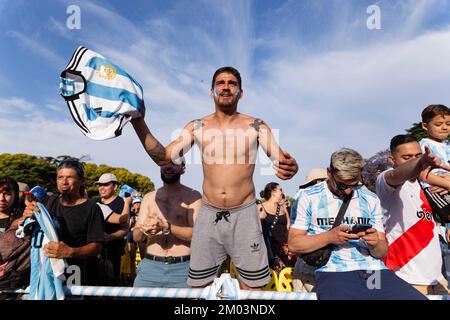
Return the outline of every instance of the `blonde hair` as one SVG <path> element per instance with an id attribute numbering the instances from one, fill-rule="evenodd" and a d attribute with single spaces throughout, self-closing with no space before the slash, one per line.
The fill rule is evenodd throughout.
<path id="1" fill-rule="evenodd" d="M 362 156 L 356 151 L 352 149 L 347 148 L 343 148 L 334 152 L 331 156 L 330 170 L 338 176 L 341 180 L 352 180 L 360 177 L 362 168 L 365 166 L 365 162 Z"/>

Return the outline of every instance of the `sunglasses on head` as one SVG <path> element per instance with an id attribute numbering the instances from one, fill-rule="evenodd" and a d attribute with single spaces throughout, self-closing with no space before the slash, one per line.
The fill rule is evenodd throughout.
<path id="1" fill-rule="evenodd" d="M 62 168 L 73 168 L 77 170 L 80 176 L 84 177 L 84 170 L 82 164 L 77 160 L 64 160 L 59 163 L 57 168 L 59 169 Z"/>

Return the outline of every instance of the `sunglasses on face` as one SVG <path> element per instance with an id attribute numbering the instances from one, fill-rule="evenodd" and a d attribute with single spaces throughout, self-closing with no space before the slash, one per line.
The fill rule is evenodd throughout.
<path id="1" fill-rule="evenodd" d="M 331 174 L 336 185 L 337 190 L 341 191 L 342 192 L 349 188 L 353 190 L 355 190 L 363 186 L 364 185 L 362 182 L 358 182 L 354 184 L 346 184 L 341 182 L 337 182 L 333 172 L 331 170 Z M 362 180 L 362 177 L 361 178 Z"/>
<path id="2" fill-rule="evenodd" d="M 107 182 L 109 183 L 97 183 L 97 186 L 108 186 L 112 184 L 112 182 Z"/>
<path id="3" fill-rule="evenodd" d="M 351 188 L 353 190 L 357 189 L 363 186 L 363 184 L 359 182 L 355 184 L 350 185 L 342 183 L 337 183 L 336 181 L 336 187 L 339 191 L 343 191 L 347 189 L 347 188 Z"/>

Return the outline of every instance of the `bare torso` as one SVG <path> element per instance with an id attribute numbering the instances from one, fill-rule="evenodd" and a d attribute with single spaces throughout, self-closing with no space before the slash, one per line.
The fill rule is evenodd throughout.
<path id="1" fill-rule="evenodd" d="M 252 177 L 253 175 L 257 153 L 258 143 L 257 119 L 249 116 L 237 113 L 233 119 L 225 124 L 218 122 L 213 115 L 209 115 L 201 119 L 201 124 L 197 124 L 194 128 L 194 133 L 195 141 L 198 145 L 201 151 L 204 177 L 203 186 L 203 197 L 204 201 L 218 208 L 234 208 L 250 202 L 255 198 L 255 191 Z"/>
<path id="2" fill-rule="evenodd" d="M 162 217 L 172 224 L 182 227 L 193 227 L 193 210 L 191 207 L 192 203 L 199 199 L 200 194 L 196 191 L 181 184 L 178 189 L 169 191 L 165 188 L 161 188 L 156 191 L 149 194 L 150 200 L 146 209 L 141 208 L 142 219 L 145 220 L 151 217 Z M 179 239 L 172 234 L 167 236 L 160 233 L 150 236 L 147 243 L 147 253 L 160 256 L 181 256 L 190 254 L 190 241 L 184 241 Z"/>

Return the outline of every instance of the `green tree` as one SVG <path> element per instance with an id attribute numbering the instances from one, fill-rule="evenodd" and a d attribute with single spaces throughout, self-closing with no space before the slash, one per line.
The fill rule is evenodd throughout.
<path id="1" fill-rule="evenodd" d="M 34 156 L 25 154 L 0 154 L 0 175 L 6 175 L 14 177 L 18 181 L 27 183 L 31 187 L 39 185 L 45 188 L 49 191 L 56 192 L 55 179 L 55 165 L 49 162 L 44 158 Z"/>
<path id="2" fill-rule="evenodd" d="M 69 159 L 76 159 L 78 160 L 89 159 L 89 157 L 84 155 L 81 159 L 66 155 L 55 157 L 40 157 L 24 154 L 0 154 L 0 176 L 7 175 L 14 177 L 18 181 L 25 182 L 31 187 L 38 185 L 43 187 L 52 192 L 56 192 L 56 187 L 55 182 L 57 165 L 62 161 Z M 82 163 L 85 171 L 85 183 L 87 191 L 91 197 L 98 195 L 98 189 L 95 184 L 98 179 L 103 173 L 110 172 L 116 175 L 120 185 L 127 184 L 132 187 L 141 192 L 146 193 L 154 190 L 154 184 L 148 177 L 138 174 L 134 174 L 124 168 L 116 168 L 104 164 L 98 165 L 91 163 Z"/>
<path id="3" fill-rule="evenodd" d="M 419 141 L 424 138 L 428 137 L 428 135 L 426 131 L 422 128 L 422 123 L 420 122 L 418 123 L 413 123 L 412 127 L 408 129 L 405 130 L 407 133 L 412 135 Z M 450 136 L 445 140 L 448 142 L 450 142 Z"/>

